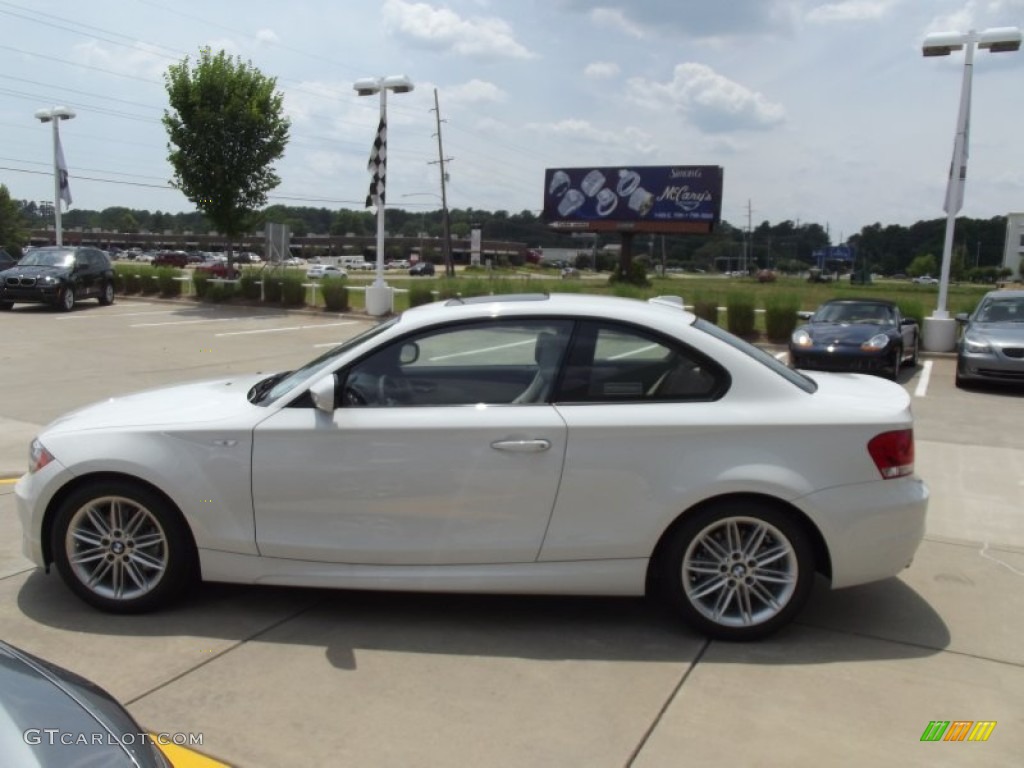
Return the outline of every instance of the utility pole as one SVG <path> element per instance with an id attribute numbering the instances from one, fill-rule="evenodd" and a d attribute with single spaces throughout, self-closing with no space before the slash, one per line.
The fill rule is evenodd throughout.
<path id="1" fill-rule="evenodd" d="M 442 207 L 443 251 L 446 277 L 453 278 L 455 273 L 451 250 L 451 235 L 446 193 L 447 174 L 445 168 L 446 161 L 451 162 L 454 158 L 444 156 L 441 128 L 441 122 L 437 89 L 435 87 L 434 92 L 435 105 L 434 109 L 436 120 L 439 160 L 429 164 L 439 164 Z"/>
<path id="2" fill-rule="evenodd" d="M 744 257 L 743 270 L 745 274 L 749 272 L 749 261 L 752 242 L 752 209 L 750 199 L 748 199 L 747 212 L 747 229 L 745 246 L 744 251 Z"/>

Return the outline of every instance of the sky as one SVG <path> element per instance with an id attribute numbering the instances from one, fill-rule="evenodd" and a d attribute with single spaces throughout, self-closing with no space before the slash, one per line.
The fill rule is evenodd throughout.
<path id="1" fill-rule="evenodd" d="M 1024 0 L 426 0 L 295 0 L 285 3 L 256 0 L 89 0 L 76 4 L 49 0 L 0 1 L 0 180 L 16 199 L 53 200 L 52 132 L 33 117 L 34 111 L 59 105 L 74 108 L 77 117 L 60 125 L 74 207 L 99 210 L 113 205 L 174 212 L 195 210 L 183 194 L 171 188 L 166 133 L 160 120 L 167 105 L 163 76 L 169 66 L 207 46 L 239 56 L 276 80 L 292 127 L 286 154 L 274 165 L 283 182 L 270 195 L 269 204 L 362 209 L 370 179 L 366 166 L 378 119 L 379 99 L 355 95 L 355 79 L 405 74 L 416 84 L 413 92 L 388 97 L 388 206 L 427 211 L 441 207 L 435 92 L 447 165 L 449 207 L 541 213 L 545 168 L 628 165 L 718 165 L 724 168 L 722 218 L 737 227 L 789 221 L 826 225 L 834 244 L 874 223 L 906 225 L 941 217 L 963 72 L 964 54 L 924 58 L 920 44 L 927 33 L 1024 25 Z M 978 52 L 975 58 L 967 187 L 962 215 L 984 219 L 1024 209 L 1024 97 L 1024 53 Z"/>

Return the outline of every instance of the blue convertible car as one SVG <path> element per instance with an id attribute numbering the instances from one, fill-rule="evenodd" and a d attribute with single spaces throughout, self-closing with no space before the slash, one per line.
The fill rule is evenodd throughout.
<path id="1" fill-rule="evenodd" d="M 915 367 L 918 363 L 920 340 L 919 326 L 914 319 L 904 317 L 895 303 L 883 300 L 867 299 L 838 299 L 824 303 L 813 313 L 800 313 L 808 321 L 796 329 L 791 337 L 789 345 L 790 364 L 796 368 L 835 371 L 878 373 L 897 379 L 904 363 L 908 362 Z"/>

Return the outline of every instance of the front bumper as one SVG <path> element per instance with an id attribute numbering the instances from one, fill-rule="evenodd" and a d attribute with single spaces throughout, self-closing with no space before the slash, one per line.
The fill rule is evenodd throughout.
<path id="1" fill-rule="evenodd" d="M 1024 383 L 1024 350 L 1016 348 L 995 350 L 983 353 L 970 353 L 962 350 L 958 353 L 957 366 L 957 377 L 962 380 L 987 381 L 999 381 L 1011 383 Z"/>
<path id="2" fill-rule="evenodd" d="M 817 371 L 876 373 L 891 369 L 893 355 L 892 350 L 888 348 L 879 352 L 866 352 L 857 347 L 834 346 L 830 348 L 813 347 L 807 348 L 789 348 L 790 363 L 794 368 Z"/>
<path id="3" fill-rule="evenodd" d="M 23 475 L 14 486 L 16 509 L 22 529 L 22 553 L 39 567 L 47 567 L 43 543 L 43 526 L 46 510 L 56 493 L 73 475 L 58 462 L 54 460 L 37 472 Z"/>
<path id="4" fill-rule="evenodd" d="M 58 283 L 46 284 L 38 283 L 33 286 L 14 286 L 0 285 L 0 302 L 23 303 L 47 303 L 52 304 L 58 302 L 62 286 Z"/>

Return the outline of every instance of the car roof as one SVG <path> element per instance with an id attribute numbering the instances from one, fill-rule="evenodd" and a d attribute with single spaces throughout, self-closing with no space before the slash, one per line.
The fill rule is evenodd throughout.
<path id="1" fill-rule="evenodd" d="M 634 299 L 590 294 L 517 294 L 469 297 L 438 302 L 409 309 L 402 314 L 399 325 L 405 328 L 422 327 L 453 320 L 508 316 L 535 316 L 590 317 L 612 319 L 657 327 L 667 323 L 673 316 L 687 326 L 695 320 L 694 315 L 683 309 L 682 299 L 678 297 L 660 297 L 646 301 Z"/>
<path id="2" fill-rule="evenodd" d="M 871 298 L 855 298 L 847 297 L 845 298 L 833 299 L 823 302 L 822 306 L 837 304 L 876 304 L 894 308 L 898 306 L 895 302 L 883 299 Z"/>
<path id="3" fill-rule="evenodd" d="M 982 298 L 983 301 L 991 298 L 1024 298 L 1024 290 L 1015 289 L 1013 290 L 997 290 L 986 293 Z"/>

